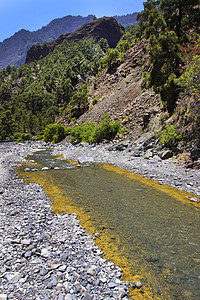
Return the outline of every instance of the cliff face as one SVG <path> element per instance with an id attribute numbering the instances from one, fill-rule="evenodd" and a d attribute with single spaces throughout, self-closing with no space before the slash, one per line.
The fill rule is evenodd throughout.
<path id="1" fill-rule="evenodd" d="M 47 56 L 50 51 L 54 49 L 57 45 L 61 44 L 64 40 L 68 41 L 72 41 L 76 42 L 82 39 L 89 39 L 94 38 L 97 42 L 102 38 L 107 39 L 110 47 L 114 48 L 124 33 L 124 27 L 118 23 L 116 19 L 112 17 L 108 18 L 109 17 L 103 17 L 83 25 L 80 29 L 76 30 L 75 32 L 64 35 L 62 35 L 57 39 L 53 42 L 46 43 L 43 45 L 35 45 L 31 47 L 27 53 L 26 62 L 28 64 L 35 60 L 38 60 L 41 56 L 43 57 Z"/>

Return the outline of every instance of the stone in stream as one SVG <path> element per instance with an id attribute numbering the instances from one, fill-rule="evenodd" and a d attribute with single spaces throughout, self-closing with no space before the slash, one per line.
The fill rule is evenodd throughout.
<path id="1" fill-rule="evenodd" d="M 142 287 L 142 283 L 140 282 L 136 282 L 136 284 L 135 284 L 138 289 L 140 289 Z"/>
<path id="2" fill-rule="evenodd" d="M 94 158 L 92 157 L 83 156 L 78 158 L 78 162 L 81 164 L 86 163 L 93 163 L 94 162 Z"/>
<path id="3" fill-rule="evenodd" d="M 194 197 L 189 200 L 192 202 L 199 202 L 200 200 L 198 198 Z"/>

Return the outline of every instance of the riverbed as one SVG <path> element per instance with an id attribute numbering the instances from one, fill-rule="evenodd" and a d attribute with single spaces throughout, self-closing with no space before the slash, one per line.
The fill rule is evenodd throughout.
<path id="1" fill-rule="evenodd" d="M 58 165 L 44 168 L 41 174 L 50 174 L 51 182 L 54 186 L 53 176 L 56 182 L 60 182 L 67 177 L 68 190 L 63 191 L 61 184 L 58 188 L 59 192 L 63 193 L 66 199 L 74 199 L 74 205 L 83 209 L 82 215 L 90 215 L 93 231 L 93 235 L 100 244 L 104 238 L 110 236 L 108 242 L 111 248 L 106 250 L 110 253 L 115 252 L 121 253 L 123 257 L 127 256 L 122 248 L 129 248 L 129 255 L 131 260 L 137 262 L 131 267 L 135 274 L 143 273 L 150 274 L 143 282 L 143 286 L 140 290 L 141 299 L 148 299 L 143 293 L 143 288 L 149 284 L 161 294 L 161 300 L 164 294 L 166 299 L 177 299 L 196 299 L 196 287 L 199 279 L 195 272 L 199 257 L 194 248 L 185 252 L 180 250 L 190 234 L 187 245 L 198 244 L 196 221 L 198 211 L 199 187 L 198 183 L 199 177 L 198 171 L 185 169 L 181 166 L 174 165 L 172 161 L 163 162 L 159 160 L 147 160 L 140 158 L 132 158 L 129 152 L 112 151 L 108 150 L 108 145 L 101 145 L 91 146 L 85 143 L 78 146 L 62 145 L 50 147 L 53 154 L 62 155 L 66 159 L 83 162 L 82 165 L 70 161 L 66 167 L 69 175 L 64 175 L 62 168 L 63 162 L 57 159 Z M 178 201 L 175 205 L 171 203 L 170 197 L 160 202 L 161 196 L 157 191 L 157 211 L 152 210 L 148 202 L 143 206 L 141 202 L 149 198 L 149 192 L 145 193 L 145 186 L 134 187 L 132 191 L 126 177 L 127 174 L 116 174 L 122 171 L 103 165 L 87 164 L 87 160 L 91 162 L 101 162 L 111 163 L 143 175 L 143 176 L 155 179 L 160 183 L 169 183 L 186 191 L 195 193 L 184 195 L 184 202 Z M 46 147 L 46 145 L 26 144 L 13 147 L 12 153 L 18 154 L 18 158 L 23 154 Z M 179 261 L 179 257 L 190 256 L 193 266 L 194 274 L 188 277 L 188 271 L 186 267 L 181 267 L 184 263 L 180 261 L 180 266 L 173 266 L 175 260 Z M 185 206 L 189 207 L 194 215 L 191 219 L 184 215 Z M 119 210 L 121 215 L 117 222 L 109 212 Z M 166 261 L 167 248 L 172 248 L 170 263 Z M 166 220 L 159 219 L 159 212 L 165 210 Z M 148 215 L 153 215 L 154 225 L 146 221 Z M 185 282 L 191 286 L 193 293 L 189 290 L 181 285 Z M 178 222 L 174 223 L 173 213 L 180 210 L 179 216 L 175 216 Z M 164 250 L 162 257 L 158 255 L 157 250 L 162 246 Z M 134 202 L 136 192 L 140 195 L 140 203 Z M 158 285 L 156 277 L 164 277 L 161 281 L 162 288 Z M 138 209 L 143 213 L 142 219 L 137 210 L 135 215 L 129 213 Z M 37 172 L 27 172 L 27 177 L 34 177 Z M 159 227 L 160 235 L 158 238 L 156 231 L 151 228 Z M 171 235 L 167 235 L 162 231 L 168 227 Z M 145 247 L 148 243 L 150 255 L 145 252 Z M 132 197 L 132 202 L 127 197 L 127 190 Z M 104 193 L 105 204 L 99 197 Z M 157 244 L 153 242 L 152 236 L 157 237 Z M 168 208 L 163 208 L 167 200 L 169 203 Z M 99 215 L 96 208 L 101 204 Z M 133 178 L 129 178 L 131 187 L 133 183 Z M 127 261 L 120 260 L 127 267 Z M 177 240 L 180 248 L 175 247 Z M 99 191 L 95 197 L 94 190 Z M 163 240 L 170 241 L 164 245 Z M 131 234 L 134 233 L 134 244 Z M 173 272 L 179 274 L 173 277 Z M 90 189 L 93 193 L 91 199 Z M 170 286 L 174 288 L 169 292 Z M 123 206 L 119 201 L 123 200 Z M 179 237 L 175 233 L 179 231 Z M 129 215 L 125 213 L 126 208 Z M 131 224 L 127 222 L 130 218 Z M 179 222 L 184 220 L 183 224 Z M 123 225 L 121 230 L 120 225 Z"/>

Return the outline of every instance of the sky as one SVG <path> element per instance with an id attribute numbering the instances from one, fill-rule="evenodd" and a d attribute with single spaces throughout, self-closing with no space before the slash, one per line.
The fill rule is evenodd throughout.
<path id="1" fill-rule="evenodd" d="M 76 15 L 86 16 L 90 14 L 96 15 L 96 17 L 132 14 L 134 12 L 139 12 L 143 10 L 143 0 L 73 0 L 0 0 L 0 42 L 7 38 L 11 37 L 16 32 L 22 29 L 33 31 L 37 30 L 46 25 L 54 19 L 63 17 L 69 15 L 78 16 Z"/>

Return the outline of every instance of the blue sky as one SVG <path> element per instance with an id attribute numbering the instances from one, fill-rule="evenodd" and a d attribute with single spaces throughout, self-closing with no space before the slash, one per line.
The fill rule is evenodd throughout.
<path id="1" fill-rule="evenodd" d="M 77 15 L 86 16 L 90 14 L 94 14 L 98 17 L 104 16 L 123 15 L 129 14 L 135 12 L 143 11 L 143 0 L 82 0 L 33 0 L 0 0 L 0 42 L 9 37 L 21 29 L 26 29 L 32 31 L 36 30 L 46 25 L 55 18 L 61 18 L 67 15 Z"/>

